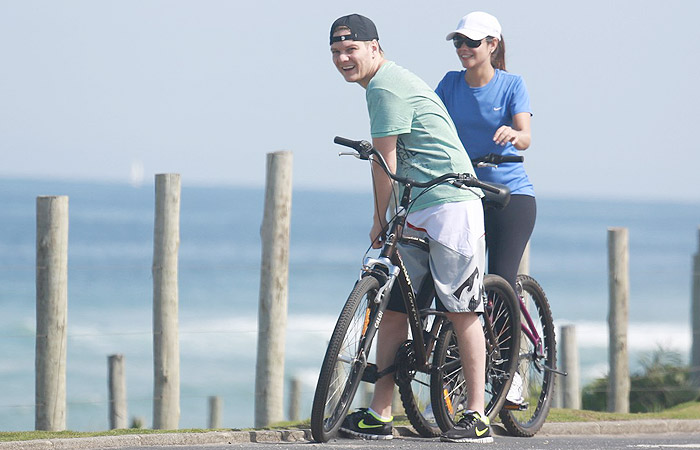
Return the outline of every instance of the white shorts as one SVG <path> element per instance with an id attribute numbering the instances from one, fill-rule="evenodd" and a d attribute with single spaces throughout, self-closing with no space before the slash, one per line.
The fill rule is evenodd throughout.
<path id="1" fill-rule="evenodd" d="M 404 236 L 429 237 L 429 253 L 410 245 L 399 245 L 399 251 L 403 259 L 414 288 L 420 287 L 429 269 L 433 277 L 437 296 L 446 310 L 452 312 L 483 312 L 482 296 L 485 261 L 485 238 L 482 200 L 469 201 L 446 203 L 410 213 L 407 218 L 407 226 L 404 231 Z"/>

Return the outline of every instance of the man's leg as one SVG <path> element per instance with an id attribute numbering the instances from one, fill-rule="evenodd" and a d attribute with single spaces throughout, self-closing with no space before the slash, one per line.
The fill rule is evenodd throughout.
<path id="1" fill-rule="evenodd" d="M 476 313 L 451 313 L 447 316 L 452 322 L 457 337 L 462 368 L 468 391 L 468 401 L 464 415 L 454 427 L 441 435 L 441 441 L 486 443 L 493 442 L 489 425 L 489 419 L 484 416 L 485 362 L 485 340 L 481 324 Z"/>
<path id="2" fill-rule="evenodd" d="M 347 416 L 341 427 L 341 431 L 351 436 L 367 439 L 391 439 L 393 422 L 392 413 L 392 406 L 394 387 L 394 380 L 393 373 L 388 373 L 376 381 L 372 400 L 370 406 L 370 410 L 361 409 Z M 393 311 L 385 310 L 378 332 L 376 349 L 377 370 L 384 370 L 393 364 L 399 346 L 406 340 L 408 331 L 407 318 L 406 314 Z"/>
<path id="3" fill-rule="evenodd" d="M 378 331 L 378 338 L 376 358 L 377 366 L 380 371 L 385 369 L 394 363 L 395 357 L 399 347 L 408 338 L 408 327 L 406 314 L 388 310 L 386 310 L 382 318 L 382 322 Z M 393 399 L 394 385 L 394 380 L 393 373 L 389 373 L 378 380 L 375 384 L 374 393 L 370 407 L 377 413 L 384 417 L 390 417 L 392 414 L 391 408 Z"/>
<path id="4" fill-rule="evenodd" d="M 457 338 L 464 377 L 467 385 L 468 397 L 467 409 L 479 412 L 480 416 L 484 414 L 485 366 L 485 340 L 481 324 L 476 313 L 448 313 L 448 317 L 452 324 Z"/>

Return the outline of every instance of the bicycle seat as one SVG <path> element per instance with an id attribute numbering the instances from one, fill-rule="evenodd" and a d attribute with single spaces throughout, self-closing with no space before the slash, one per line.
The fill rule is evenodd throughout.
<path id="1" fill-rule="evenodd" d="M 499 193 L 494 193 L 483 189 L 484 196 L 482 200 L 485 208 L 490 209 L 494 209 L 499 210 L 505 207 L 509 203 L 511 192 L 509 188 L 505 185 L 497 183 L 488 183 L 498 187 L 500 191 Z"/>

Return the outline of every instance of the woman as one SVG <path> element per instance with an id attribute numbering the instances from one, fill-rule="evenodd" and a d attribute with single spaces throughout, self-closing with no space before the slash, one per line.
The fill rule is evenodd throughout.
<path id="1" fill-rule="evenodd" d="M 523 80 L 520 76 L 508 73 L 505 68 L 505 48 L 500 25 L 496 17 L 484 12 L 472 12 L 461 19 L 456 30 L 448 34 L 446 39 L 453 41 L 457 54 L 464 70 L 448 72 L 435 90 L 446 106 L 456 126 L 461 140 L 471 159 L 475 159 L 490 153 L 513 155 L 528 148 L 531 142 L 530 129 L 531 112 L 528 93 Z M 519 264 L 534 227 L 536 212 L 534 191 L 522 163 L 504 163 L 494 168 L 475 168 L 478 179 L 504 184 L 510 188 L 512 195 L 509 203 L 502 211 L 489 210 L 485 212 L 485 224 L 488 255 L 488 272 L 500 275 L 514 286 Z"/>

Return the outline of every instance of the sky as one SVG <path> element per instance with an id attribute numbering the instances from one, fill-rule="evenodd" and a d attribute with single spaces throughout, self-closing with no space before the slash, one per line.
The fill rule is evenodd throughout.
<path id="1" fill-rule="evenodd" d="M 525 164 L 538 196 L 643 200 L 660 199 L 699 202 L 700 145 L 694 131 L 700 127 L 699 1 L 514 1 L 433 2 L 405 0 L 338 2 L 315 0 L 284 1 L 202 0 L 0 0 L 0 177 L 85 180 L 126 183 L 142 179 L 151 184 L 156 173 L 181 173 L 183 185 L 264 186 L 267 154 L 278 151 L 293 151 L 293 184 L 296 189 L 369 190 L 369 165 L 350 157 L 339 158 L 333 136 L 369 139 L 369 121 L 362 87 L 344 81 L 331 62 L 328 38 L 330 24 L 339 16 L 358 12 L 374 20 L 386 58 L 416 73 L 433 89 L 448 70 L 461 70 L 452 44 L 444 39 L 463 15 L 478 9 L 495 14 L 502 23 L 508 71 L 522 75 L 530 92 L 532 111 L 532 145 L 525 153 Z"/>

